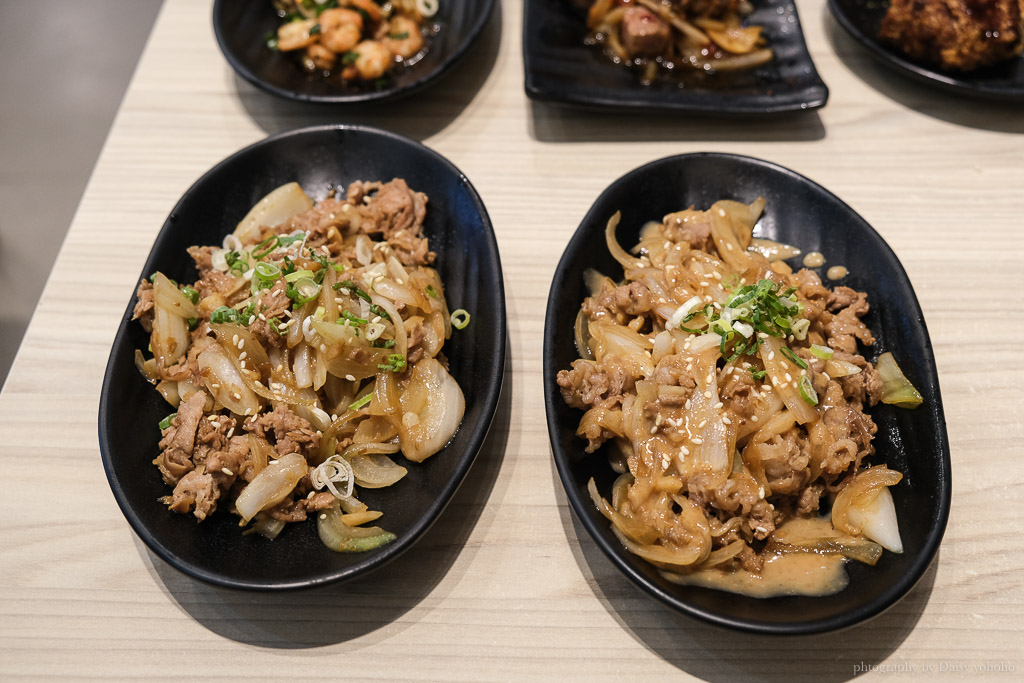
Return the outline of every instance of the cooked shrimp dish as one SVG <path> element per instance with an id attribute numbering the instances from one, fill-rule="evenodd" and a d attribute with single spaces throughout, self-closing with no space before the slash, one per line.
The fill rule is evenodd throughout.
<path id="1" fill-rule="evenodd" d="M 637 68 L 644 83 L 650 83 L 660 76 L 675 71 L 720 72 L 752 69 L 770 62 L 774 55 L 766 45 L 762 26 L 744 25 L 744 18 L 754 10 L 748 0 L 579 0 L 587 9 L 587 43 L 600 45 L 613 62 Z"/>
<path id="2" fill-rule="evenodd" d="M 864 355 L 876 340 L 862 319 L 870 311 L 866 295 L 849 287 L 826 288 L 813 270 L 794 271 L 782 260 L 771 260 L 757 250 L 751 235 L 765 204 L 761 198 L 750 205 L 721 200 L 706 210 L 686 209 L 642 227 L 639 244 L 627 253 L 615 239 L 619 213 L 609 221 L 606 234 L 609 250 L 625 271 L 621 283 L 590 269 L 584 274 L 589 292 L 576 319 L 575 334 L 580 358 L 558 373 L 557 382 L 566 403 L 584 412 L 576 434 L 586 440 L 585 452 L 605 456 L 618 478 L 603 492 L 592 478 L 587 486 L 593 502 L 627 550 L 656 566 L 667 580 L 759 596 L 833 593 L 846 586 L 845 558 L 874 565 L 885 550 L 903 552 L 891 488 L 903 475 L 873 461 L 876 426 L 866 409 L 880 401 L 911 409 L 923 400 L 888 352 L 872 363 Z"/>
<path id="3" fill-rule="evenodd" d="M 370 0 L 274 0 L 275 7 L 284 21 L 274 34 L 268 36 L 267 45 L 272 49 L 298 55 L 305 70 L 339 78 L 344 82 L 386 85 L 387 75 L 400 65 L 411 65 L 421 59 L 427 48 L 425 34 L 429 31 L 425 21 L 437 14 L 438 0 L 392 0 L 385 2 Z"/>
<path id="4" fill-rule="evenodd" d="M 428 199 L 398 178 L 388 182 L 353 182 L 344 200 L 331 196 L 315 204 L 295 182 L 282 186 L 257 203 L 220 246 L 189 247 L 200 278 L 191 284 L 177 283 L 159 271 L 139 284 L 134 316 L 150 335 L 150 359 L 140 350 L 136 352 L 137 367 L 176 411 L 160 421 L 160 452 L 154 462 L 171 492 L 163 500 L 170 510 L 204 520 L 220 509 L 239 517 L 239 524 L 272 539 L 288 524 L 316 516 L 320 538 L 332 551 L 366 551 L 396 539 L 394 534 L 371 524 L 382 515 L 357 499 L 358 490 L 396 485 L 408 471 L 390 455 L 418 464 L 443 448 L 457 431 L 464 413 L 464 394 L 450 373 L 442 347 L 453 331 L 469 324 L 469 313 L 460 309 L 450 314 L 432 250 L 422 232 Z"/>

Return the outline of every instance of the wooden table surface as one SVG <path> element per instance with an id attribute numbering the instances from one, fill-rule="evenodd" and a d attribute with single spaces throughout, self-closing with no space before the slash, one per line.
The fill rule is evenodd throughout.
<path id="1" fill-rule="evenodd" d="M 808 46 L 832 97 L 819 113 L 771 121 L 692 120 L 685 117 L 600 115 L 533 104 L 523 95 L 520 1 L 506 0 L 467 62 L 436 87 L 392 106 L 321 108 L 280 101 L 237 79 L 216 48 L 208 0 L 169 0 L 161 12 L 0 399 L 0 677 L 182 678 L 561 679 L 845 680 L 867 669 L 877 677 L 931 676 L 1000 680 L 1024 679 L 1024 541 L 1024 372 L 1021 274 L 1024 262 L 1024 118 L 1020 107 L 959 99 L 910 82 L 876 65 L 839 29 L 818 0 L 799 1 Z M 552 463 L 544 421 L 540 351 L 546 293 L 559 255 L 592 201 L 615 178 L 643 163 L 672 153 L 712 150 L 756 155 L 806 174 L 844 199 L 880 232 L 900 257 L 920 298 L 937 356 L 953 462 L 953 510 L 938 558 L 918 587 L 886 614 L 860 627 L 832 635 L 781 639 L 730 633 L 675 614 L 626 582 L 573 519 Z M 187 578 L 152 555 L 130 530 L 109 491 L 99 457 L 96 415 L 103 370 L 120 317 L 156 233 L 178 198 L 194 180 L 223 157 L 271 133 L 311 124 L 341 121 L 376 125 L 423 141 L 460 166 L 482 195 L 495 225 L 505 271 L 512 378 L 485 449 L 445 515 L 411 552 L 368 578 L 313 593 L 261 595 L 220 590 Z"/>

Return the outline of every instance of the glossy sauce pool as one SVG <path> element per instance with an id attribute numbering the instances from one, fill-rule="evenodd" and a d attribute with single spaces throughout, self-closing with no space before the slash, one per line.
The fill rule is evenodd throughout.
<path id="1" fill-rule="evenodd" d="M 845 557 L 837 554 L 808 553 L 771 554 L 767 557 L 760 575 L 745 571 L 726 572 L 715 569 L 706 569 L 683 575 L 666 575 L 670 580 L 681 585 L 693 585 L 761 598 L 790 595 L 825 596 L 844 590 L 850 581 L 843 567 Z"/>

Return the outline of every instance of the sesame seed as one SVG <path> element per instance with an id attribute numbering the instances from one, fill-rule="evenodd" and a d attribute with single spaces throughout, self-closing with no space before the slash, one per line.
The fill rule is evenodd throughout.
<path id="1" fill-rule="evenodd" d="M 722 279 L 722 276 L 720 272 L 716 271 L 712 273 L 712 275 L 715 279 L 720 280 Z"/>
<path id="2" fill-rule="evenodd" d="M 239 335 L 235 334 L 232 337 L 232 345 L 237 345 L 239 340 L 238 336 Z"/>
<path id="3" fill-rule="evenodd" d="M 697 426 L 698 429 L 701 429 L 705 427 L 708 421 L 707 419 L 703 419 Z"/>
<path id="4" fill-rule="evenodd" d="M 727 425 L 731 425 L 732 424 L 731 420 L 727 417 L 723 416 L 722 421 L 723 423 Z"/>
<path id="5" fill-rule="evenodd" d="M 234 426 L 232 426 L 229 430 L 226 435 L 226 437 L 230 439 L 232 436 L 234 432 Z M 246 413 L 250 412 L 247 408 Z"/>
<path id="6" fill-rule="evenodd" d="M 322 513 L 319 518 L 322 519 L 322 520 L 327 518 L 327 517 L 326 513 Z"/>
<path id="7" fill-rule="evenodd" d="M 769 353 L 768 360 L 770 361 L 774 360 L 775 356 L 775 352 L 773 351 Z"/>
<path id="8" fill-rule="evenodd" d="M 785 375 L 787 383 L 788 382 L 792 382 L 792 378 L 793 379 L 791 374 L 787 372 Z"/>
<path id="9" fill-rule="evenodd" d="M 260 380 L 256 379 L 258 380 L 254 380 L 254 384 L 261 387 L 263 386 Z"/>
<path id="10" fill-rule="evenodd" d="M 717 402 L 711 407 L 714 409 L 720 409 L 722 408 L 724 404 L 721 402 Z"/>
<path id="11" fill-rule="evenodd" d="M 311 499 L 315 494 L 315 491 L 311 491 L 313 490 L 309 491 L 306 497 L 307 499 Z"/>
<path id="12" fill-rule="evenodd" d="M 240 339 L 236 344 L 237 348 L 241 351 L 244 347 L 244 340 Z"/>
<path id="13" fill-rule="evenodd" d="M 734 250 L 732 243 L 726 243 L 726 246 L 727 250 L 732 251 Z"/>
<path id="14" fill-rule="evenodd" d="M 240 368 L 243 370 L 247 369 L 246 368 L 246 364 L 244 360 L 241 360 L 240 363 Z"/>
<path id="15" fill-rule="evenodd" d="M 752 422 L 757 422 L 759 421 L 759 417 L 756 415 L 754 415 L 750 418 Z"/>
<path id="16" fill-rule="evenodd" d="M 331 414 L 331 418 L 332 422 L 338 420 L 338 416 L 335 414 Z"/>
<path id="17" fill-rule="evenodd" d="M 319 345 L 319 349 L 322 353 L 326 353 L 327 349 L 327 348 L 325 344 L 321 344 Z"/>
<path id="18" fill-rule="evenodd" d="M 263 313 L 259 313 L 257 317 L 262 321 L 266 322 L 266 318 L 264 314 Z"/>
<path id="19" fill-rule="evenodd" d="M 691 408 L 692 400 L 688 398 L 685 403 L 684 407 L 687 411 Z"/>
<path id="20" fill-rule="evenodd" d="M 703 441 L 701 437 L 693 437 L 691 441 L 695 444 L 700 446 L 703 442 Z"/>
<path id="21" fill-rule="evenodd" d="M 710 282 L 706 281 L 700 281 L 699 283 L 701 287 L 706 287 L 710 285 Z"/>
<path id="22" fill-rule="evenodd" d="M 709 398 L 710 399 L 713 395 L 711 391 L 709 390 L 708 390 L 704 392 L 704 394 L 705 398 Z"/>
<path id="23" fill-rule="evenodd" d="M 351 374 L 347 374 L 345 377 L 346 380 L 351 381 L 355 381 L 355 377 Z"/>
<path id="24" fill-rule="evenodd" d="M 381 321 L 381 317 L 380 316 L 376 316 L 370 321 L 373 323 L 378 323 Z"/>
<path id="25" fill-rule="evenodd" d="M 284 367 L 283 364 L 279 363 L 276 367 L 275 370 L 276 372 L 280 372 L 282 371 Z"/>
<path id="26" fill-rule="evenodd" d="M 681 454 L 685 455 L 689 455 L 690 452 L 688 448 L 684 446 L 681 446 L 679 450 Z"/>
<path id="27" fill-rule="evenodd" d="M 239 355 L 239 360 L 243 360 L 247 357 L 247 353 L 246 351 L 242 351 Z"/>
<path id="28" fill-rule="evenodd" d="M 654 435 L 657 431 L 657 426 L 653 426 L 650 430 L 650 434 Z"/>
<path id="29" fill-rule="evenodd" d="M 234 476 L 234 474 L 231 470 L 226 467 L 222 467 L 220 471 L 229 476 Z"/>
<path id="30" fill-rule="evenodd" d="M 221 385 L 218 383 L 213 383 L 210 385 L 212 390 L 217 390 L 219 389 Z"/>
<path id="31" fill-rule="evenodd" d="M 763 332 L 759 332 L 758 335 L 759 337 L 763 339 L 767 339 L 769 335 L 767 333 Z"/>
<path id="32" fill-rule="evenodd" d="M 240 400 L 242 398 L 241 397 L 240 393 L 236 392 L 234 392 L 230 395 L 236 400 Z"/>

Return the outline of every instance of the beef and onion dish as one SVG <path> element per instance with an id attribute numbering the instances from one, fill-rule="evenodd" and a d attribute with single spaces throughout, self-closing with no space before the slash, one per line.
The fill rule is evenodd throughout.
<path id="1" fill-rule="evenodd" d="M 753 10 L 748 0 L 592 0 L 583 0 L 587 11 L 588 42 L 600 45 L 613 62 L 639 69 L 643 83 L 650 83 L 660 76 L 675 71 L 719 72 L 751 69 L 770 62 L 773 56 L 764 38 L 761 26 L 744 24 L 744 18 Z"/>
<path id="2" fill-rule="evenodd" d="M 766 203 L 761 198 L 750 205 L 721 200 L 706 210 L 685 209 L 642 227 L 639 245 L 624 251 L 615 236 L 619 213 L 608 222 L 606 237 L 610 251 L 625 271 L 621 283 L 591 269 L 584 274 L 589 293 L 576 317 L 575 334 L 580 358 L 556 375 L 565 403 L 583 412 L 577 431 L 591 457 L 605 457 L 618 476 L 603 496 L 592 478 L 588 487 L 594 505 L 607 518 L 615 535 L 629 551 L 655 565 L 668 580 L 759 596 L 832 593 L 845 587 L 844 559 L 876 564 L 884 549 L 899 553 L 902 547 L 890 488 L 903 476 L 872 460 L 876 427 L 867 409 L 880 401 L 913 408 L 923 400 L 887 352 L 872 363 L 864 355 L 876 340 L 862 319 L 870 309 L 865 293 L 843 286 L 827 289 L 813 270 L 794 271 L 777 254 L 770 259 L 752 247 L 752 231 Z"/>
<path id="3" fill-rule="evenodd" d="M 911 57 L 944 69 L 956 71 L 968 71 L 996 64 L 1020 55 L 1024 49 L 1024 0 L 892 0 L 882 22 L 879 35 L 883 41 L 896 47 Z"/>
<path id="4" fill-rule="evenodd" d="M 450 313 L 423 227 L 429 198 L 396 179 L 387 182 L 353 182 L 344 199 L 331 196 L 315 204 L 296 182 L 282 186 L 257 203 L 220 246 L 189 247 L 200 278 L 191 284 L 177 283 L 159 271 L 139 284 L 134 316 L 150 335 L 150 359 L 141 349 L 135 353 L 138 368 L 176 411 L 161 421 L 160 453 L 153 462 L 171 491 L 162 501 L 173 511 L 205 520 L 219 510 L 239 516 L 241 525 L 274 539 L 288 523 L 315 517 L 323 543 L 338 552 L 369 550 L 394 540 L 394 534 L 371 524 L 382 515 L 357 499 L 358 490 L 394 486 L 408 471 L 390 456 L 418 463 L 441 450 L 457 431 L 465 411 L 462 389 L 449 373 L 442 347 L 453 331 L 469 324 L 469 314 L 461 309 Z"/>
<path id="5" fill-rule="evenodd" d="M 428 49 L 426 36 L 432 29 L 425 21 L 437 14 L 438 0 L 390 0 L 386 2 L 371 0 L 274 0 L 275 7 L 283 20 L 276 33 L 268 36 L 267 45 L 272 49 L 297 55 L 305 70 L 348 83 L 385 85 L 389 73 L 403 65 L 412 65 L 421 59 Z"/>

